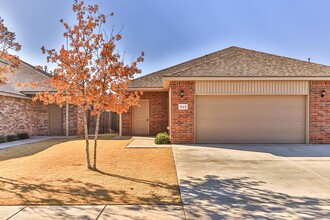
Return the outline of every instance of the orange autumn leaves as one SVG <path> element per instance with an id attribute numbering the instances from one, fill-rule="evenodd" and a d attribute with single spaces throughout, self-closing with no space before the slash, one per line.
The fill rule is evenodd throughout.
<path id="1" fill-rule="evenodd" d="M 11 55 L 9 52 L 14 51 L 18 51 L 21 49 L 21 45 L 15 41 L 15 37 L 16 37 L 14 32 L 10 32 L 4 23 L 4 18 L 3 20 L 0 16 L 0 85 L 5 84 L 7 80 L 6 74 L 9 73 L 13 73 L 14 71 L 18 66 L 20 62 L 18 56 Z"/>
<path id="2" fill-rule="evenodd" d="M 128 64 L 124 63 L 121 55 L 116 48 L 116 43 L 121 40 L 122 36 L 118 33 L 114 35 L 113 30 L 109 33 L 105 31 L 107 21 L 113 14 L 106 15 L 100 13 L 98 5 L 90 5 L 86 6 L 83 1 L 76 1 L 73 5 L 73 10 L 76 16 L 76 23 L 72 26 L 65 22 L 61 18 L 60 22 L 64 25 L 65 31 L 63 35 L 68 39 L 68 47 L 64 46 L 58 51 L 54 49 L 47 50 L 43 47 L 42 52 L 47 55 L 47 61 L 56 64 L 56 68 L 48 83 L 56 92 L 47 91 L 37 94 L 34 100 L 40 100 L 47 104 L 54 103 L 61 105 L 65 103 L 73 104 L 86 109 L 92 106 L 92 115 L 108 110 L 114 111 L 120 113 L 127 111 L 129 107 L 138 103 L 139 98 L 139 94 L 135 92 L 129 92 L 128 87 L 130 80 L 141 71 L 137 66 L 138 62 L 143 62 L 143 53 L 135 60 Z"/>

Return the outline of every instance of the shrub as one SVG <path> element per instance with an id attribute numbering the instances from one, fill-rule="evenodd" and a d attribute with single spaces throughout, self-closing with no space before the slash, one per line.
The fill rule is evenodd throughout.
<path id="1" fill-rule="evenodd" d="M 4 143 L 7 142 L 6 137 L 2 136 L 0 136 L 0 143 Z"/>
<path id="2" fill-rule="evenodd" d="M 28 139 L 29 138 L 29 134 L 25 132 L 21 133 L 20 132 L 17 136 L 18 139 L 20 140 L 24 139 Z"/>
<path id="3" fill-rule="evenodd" d="M 170 144 L 170 140 L 169 135 L 165 132 L 161 133 L 158 133 L 155 139 L 155 143 L 158 144 Z"/>
<path id="4" fill-rule="evenodd" d="M 9 135 L 7 136 L 6 137 L 6 138 L 8 142 L 15 141 L 17 140 L 17 135 Z"/>

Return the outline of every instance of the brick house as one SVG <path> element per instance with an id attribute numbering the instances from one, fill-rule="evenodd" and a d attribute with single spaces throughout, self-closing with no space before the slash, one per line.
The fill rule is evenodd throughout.
<path id="1" fill-rule="evenodd" d="M 0 85 L 0 136 L 15 134 L 25 132 L 32 136 L 37 135 L 66 135 L 66 124 L 68 124 L 68 135 L 78 135 L 83 133 L 83 118 L 81 112 L 77 107 L 70 105 L 67 112 L 66 105 L 62 108 L 54 104 L 46 106 L 41 102 L 32 102 L 31 98 L 38 92 L 43 91 L 47 88 L 50 92 L 53 89 L 42 86 L 36 88 L 28 86 L 26 87 L 19 87 L 17 83 L 26 84 L 33 82 L 43 82 L 50 76 L 46 73 L 38 70 L 33 66 L 21 60 L 21 64 L 15 74 L 7 74 L 8 82 L 4 85 Z M 65 116 L 68 111 L 68 117 Z"/>
<path id="2" fill-rule="evenodd" d="M 241 48 L 235 47 L 230 47 L 214 53 L 201 57 L 143 76 L 132 81 L 129 89 L 143 92 L 139 106 L 135 106 L 120 116 L 120 134 L 126 136 L 134 135 L 153 136 L 160 132 L 167 131 L 170 135 L 172 143 L 306 143 L 321 144 L 330 143 L 330 67 L 318 64 Z"/>

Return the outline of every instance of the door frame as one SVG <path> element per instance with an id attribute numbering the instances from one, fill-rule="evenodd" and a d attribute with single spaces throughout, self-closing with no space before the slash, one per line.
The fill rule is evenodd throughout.
<path id="1" fill-rule="evenodd" d="M 61 129 L 61 135 L 63 135 L 63 129 L 64 131 L 63 126 L 63 109 L 59 107 L 58 105 L 54 104 L 50 104 L 47 109 L 48 111 L 48 133 L 49 137 L 51 134 L 50 129 L 51 125 L 50 127 L 51 122 L 51 118 L 50 107 L 51 105 L 55 105 L 59 108 L 60 108 L 61 112 L 61 126 L 62 124 Z"/>
<path id="2" fill-rule="evenodd" d="M 149 129 L 150 125 L 150 121 L 149 106 L 149 99 L 140 99 L 139 101 L 139 105 L 142 101 L 143 102 L 147 103 L 147 132 L 146 136 L 149 136 L 150 132 L 149 133 L 150 127 Z M 137 106 L 135 106 L 132 108 L 132 135 L 136 135 L 134 133 L 134 126 L 135 122 L 133 117 L 134 117 L 133 111 L 135 110 L 133 108 L 135 107 L 139 107 Z"/>

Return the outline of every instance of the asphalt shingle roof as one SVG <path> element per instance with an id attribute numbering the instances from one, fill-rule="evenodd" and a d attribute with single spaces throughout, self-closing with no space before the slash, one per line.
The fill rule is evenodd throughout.
<path id="1" fill-rule="evenodd" d="M 47 89 L 50 91 L 54 90 L 53 89 L 49 87 L 45 86 L 33 87 L 32 86 L 22 87 L 18 86 L 18 83 L 25 84 L 29 84 L 32 82 L 42 82 L 46 81 L 49 77 L 50 75 L 40 70 L 35 69 L 35 67 L 23 61 L 22 60 L 18 68 L 15 72 L 16 73 L 6 74 L 6 76 L 8 80 L 6 84 L 2 85 L 0 85 L 0 92 L 22 96 L 22 97 L 27 96 L 23 93 L 26 92 L 36 92 L 43 91 Z"/>
<path id="2" fill-rule="evenodd" d="M 261 52 L 237 47 L 230 47 L 186 62 L 185 62 L 163 70 L 158 71 L 142 77 L 133 80 L 130 87 L 135 88 L 160 88 L 164 85 L 162 81 L 164 76 L 167 77 L 330 77 L 330 66 L 323 65 L 314 63 Z"/>

